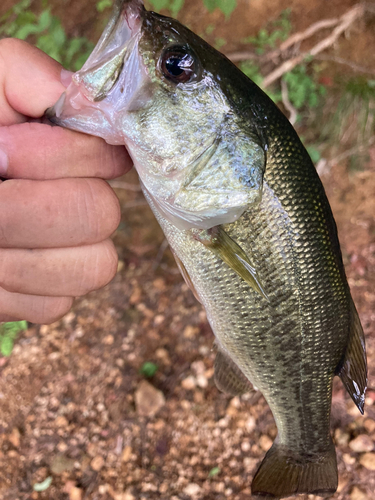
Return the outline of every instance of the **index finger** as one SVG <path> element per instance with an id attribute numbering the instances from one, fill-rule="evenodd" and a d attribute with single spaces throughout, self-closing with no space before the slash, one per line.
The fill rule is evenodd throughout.
<path id="1" fill-rule="evenodd" d="M 0 42 L 0 176 L 12 178 L 47 179 L 66 177 L 99 177 L 107 179 L 117 177 L 127 172 L 132 164 L 125 147 L 108 145 L 102 139 L 40 123 L 24 123 L 31 118 L 41 118 L 46 109 L 55 103 L 65 89 L 61 81 L 61 65 L 38 49 L 20 40 L 3 38 Z"/>
<path id="2" fill-rule="evenodd" d="M 23 41 L 17 39 L 5 38 L 0 41 L 0 125 L 9 125 L 26 121 L 27 117 L 36 118 L 42 117 L 46 108 L 52 105 L 66 89 L 61 81 L 61 65 L 43 52 Z"/>

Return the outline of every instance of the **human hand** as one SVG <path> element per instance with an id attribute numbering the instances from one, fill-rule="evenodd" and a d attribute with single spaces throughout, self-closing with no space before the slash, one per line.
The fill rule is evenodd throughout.
<path id="1" fill-rule="evenodd" d="M 104 180 L 120 176 L 131 168 L 131 161 L 124 147 L 107 145 L 102 139 L 40 123 L 46 109 L 55 103 L 65 88 L 61 81 L 61 65 L 37 49 L 17 39 L 2 39 L 0 43 L 0 177 L 8 179 L 0 184 L 0 321 L 26 320 L 37 323 L 51 323 L 70 310 L 74 297 L 83 295 L 108 283 L 117 271 L 117 255 L 113 244 L 109 237 L 116 229 L 120 219 L 120 207 L 114 192 Z"/>

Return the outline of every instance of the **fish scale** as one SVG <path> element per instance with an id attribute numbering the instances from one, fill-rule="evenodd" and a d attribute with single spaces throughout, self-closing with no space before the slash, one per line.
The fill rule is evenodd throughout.
<path id="1" fill-rule="evenodd" d="M 352 398 L 362 413 L 367 382 L 365 348 L 362 329 L 346 280 L 335 224 L 322 184 L 308 155 L 292 126 L 269 98 L 228 60 L 196 35 L 176 21 L 145 10 L 141 0 L 117 0 L 111 20 L 96 48 L 56 105 L 47 114 L 54 123 L 103 137 L 109 143 L 126 145 L 139 174 L 143 191 L 169 242 L 184 278 L 204 307 L 216 338 L 215 382 L 219 388 L 233 395 L 245 393 L 253 383 L 263 394 L 274 416 L 278 431 L 276 439 L 260 465 L 251 485 L 253 494 L 271 498 L 279 498 L 297 493 L 331 494 L 337 489 L 336 457 L 329 426 L 333 376 L 339 375 Z"/>

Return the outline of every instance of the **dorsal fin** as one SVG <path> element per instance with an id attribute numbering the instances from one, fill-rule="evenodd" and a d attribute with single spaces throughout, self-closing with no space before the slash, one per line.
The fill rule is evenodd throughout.
<path id="1" fill-rule="evenodd" d="M 269 300 L 256 269 L 249 257 L 239 245 L 239 244 L 230 237 L 221 226 L 216 226 L 210 229 L 200 231 L 195 229 L 191 230 L 196 240 L 201 242 L 239 275 L 243 280 L 247 282 L 250 287 L 262 296 L 268 301 Z"/>
<path id="2" fill-rule="evenodd" d="M 361 413 L 364 413 L 365 394 L 367 386 L 367 367 L 365 343 L 364 335 L 358 314 L 352 299 L 350 299 L 351 303 L 350 308 L 351 325 L 348 343 L 344 358 L 339 367 L 337 373 L 340 377 L 345 387 Z"/>
<path id="3" fill-rule="evenodd" d="M 218 347 L 218 349 L 214 365 L 214 378 L 217 388 L 224 393 L 235 396 L 250 392 L 254 390 L 254 387 L 231 358 Z"/>

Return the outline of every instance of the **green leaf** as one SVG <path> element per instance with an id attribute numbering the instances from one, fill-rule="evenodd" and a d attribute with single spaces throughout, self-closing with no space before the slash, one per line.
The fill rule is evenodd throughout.
<path id="1" fill-rule="evenodd" d="M 230 18 L 229 17 L 236 7 L 237 5 L 237 0 L 217 0 L 218 7 L 219 7 L 221 11 L 225 14 L 226 18 Z"/>
<path id="2" fill-rule="evenodd" d="M 216 8 L 217 4 L 216 0 L 203 0 L 203 2 L 208 11 L 211 12 Z"/>
<path id="3" fill-rule="evenodd" d="M 60 23 L 59 25 L 56 26 L 51 33 L 53 39 L 57 47 L 63 48 L 67 38 L 64 30 Z"/>
<path id="4" fill-rule="evenodd" d="M 172 0 L 170 5 L 170 9 L 172 14 L 172 16 L 176 17 L 181 10 L 184 4 L 184 0 Z"/>
<path id="5" fill-rule="evenodd" d="M 27 321 L 20 321 L 18 322 L 10 322 L 0 325 L 0 353 L 4 356 L 9 356 L 13 350 L 14 342 L 18 334 L 22 331 L 27 329 Z"/>
<path id="6" fill-rule="evenodd" d="M 51 485 L 53 480 L 52 476 L 48 476 L 43 482 L 39 483 L 35 483 L 33 486 L 33 490 L 37 492 L 42 492 L 47 490 Z"/>
<path id="7" fill-rule="evenodd" d="M 140 373 L 144 375 L 145 377 L 150 378 L 154 376 L 158 369 L 158 366 L 155 364 L 151 362 L 145 362 L 142 366 L 140 370 Z"/>
<path id="8" fill-rule="evenodd" d="M 215 39 L 215 47 L 218 51 L 222 47 L 227 43 L 226 39 L 222 38 L 223 37 L 219 37 Z"/>
<path id="9" fill-rule="evenodd" d="M 169 0 L 149 0 L 152 5 L 155 9 L 155 10 L 159 11 L 162 9 L 168 8 Z"/>
<path id="10" fill-rule="evenodd" d="M 219 467 L 215 467 L 211 469 L 208 475 L 209 479 L 210 478 L 217 476 L 219 473 L 220 475 L 221 469 Z"/>
<path id="11" fill-rule="evenodd" d="M 0 338 L 0 351 L 3 356 L 7 357 L 11 355 L 13 348 L 14 344 L 14 340 L 10 337 L 2 337 L 4 338 Z"/>
<path id="12" fill-rule="evenodd" d="M 215 8 L 219 8 L 225 15 L 228 18 L 237 6 L 237 0 L 203 0 L 205 6 L 209 12 L 212 12 Z"/>
<path id="13" fill-rule="evenodd" d="M 240 64 L 240 68 L 242 72 L 252 80 L 259 86 L 261 86 L 263 79 L 263 78 L 260 73 L 260 69 L 258 65 L 256 65 L 253 61 L 249 60 Z"/>
<path id="14" fill-rule="evenodd" d="M 96 8 L 98 12 L 102 12 L 107 8 L 112 6 L 112 0 L 101 0 L 97 2 L 96 7 Z"/>
<path id="15" fill-rule="evenodd" d="M 65 55 L 65 59 L 64 60 L 65 64 L 69 65 L 76 54 L 80 51 L 83 46 L 84 42 L 84 39 L 80 38 L 73 38 L 68 44 Z"/>
<path id="16" fill-rule="evenodd" d="M 0 335 L 4 335 L 11 336 L 15 338 L 16 337 L 18 333 L 27 329 L 28 325 L 26 321 L 19 321 L 17 322 L 8 322 L 1 325 L 0 326 Z"/>
<path id="17" fill-rule="evenodd" d="M 321 159 L 321 155 L 318 149 L 314 146 L 310 145 L 311 146 L 306 146 L 306 150 L 307 150 L 313 163 L 316 164 Z"/>
<path id="18" fill-rule="evenodd" d="M 82 68 L 83 64 L 85 63 L 92 51 L 94 47 L 94 44 L 88 40 L 85 40 L 85 49 L 82 53 L 76 60 L 70 69 L 77 71 Z"/>

